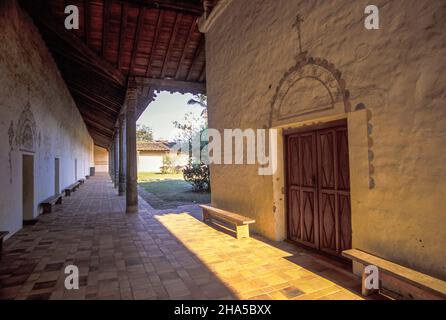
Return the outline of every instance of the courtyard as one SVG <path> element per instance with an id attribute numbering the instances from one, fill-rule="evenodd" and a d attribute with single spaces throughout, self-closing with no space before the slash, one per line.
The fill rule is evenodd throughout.
<path id="1" fill-rule="evenodd" d="M 179 206 L 193 203 L 200 204 L 211 203 L 211 197 L 210 192 L 202 191 L 194 191 L 191 185 L 184 180 L 182 173 L 166 174 L 147 172 L 139 172 L 138 177 L 139 195 L 155 209 L 168 209 L 175 208 Z"/>

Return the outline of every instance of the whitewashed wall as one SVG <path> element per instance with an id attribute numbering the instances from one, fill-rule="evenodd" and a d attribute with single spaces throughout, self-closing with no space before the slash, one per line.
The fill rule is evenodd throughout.
<path id="1" fill-rule="evenodd" d="M 138 172 L 161 172 L 161 168 L 163 165 L 163 156 L 167 153 L 161 152 L 139 151 L 138 154 Z"/>
<path id="2" fill-rule="evenodd" d="M 34 218 L 39 214 L 38 203 L 55 193 L 55 175 L 54 162 L 56 157 L 60 159 L 60 186 L 61 190 L 75 181 L 75 162 L 77 158 L 77 180 L 86 176 L 93 163 L 93 143 L 79 112 L 60 74 L 54 61 L 32 21 L 19 7 L 15 0 L 0 1 L 0 150 L 0 230 L 5 230 L 13 234 L 22 227 L 22 154 L 24 153 L 19 128 L 26 118 L 35 128 L 28 132 L 28 140 L 32 142 L 32 152 L 28 153 L 34 155 L 35 190 L 34 203 Z"/>

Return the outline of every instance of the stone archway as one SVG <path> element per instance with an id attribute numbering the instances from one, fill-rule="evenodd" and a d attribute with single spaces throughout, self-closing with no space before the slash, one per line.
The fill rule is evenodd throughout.
<path id="1" fill-rule="evenodd" d="M 298 56 L 296 64 L 285 72 L 278 83 L 270 107 L 269 127 L 278 129 L 277 140 L 277 169 L 273 176 L 273 205 L 276 222 L 276 236 L 278 240 L 286 239 L 288 226 L 286 197 L 283 193 L 286 189 L 286 179 L 287 169 L 285 163 L 285 141 L 284 134 L 286 130 L 299 130 L 313 126 L 349 118 L 351 114 L 350 94 L 346 87 L 346 82 L 342 77 L 342 73 L 331 63 L 326 59 L 311 57 L 306 53 L 302 53 Z"/>
<path id="2" fill-rule="evenodd" d="M 309 57 L 302 53 L 295 65 L 286 72 L 280 80 L 271 104 L 270 125 L 272 127 L 298 122 L 335 114 L 341 114 L 350 112 L 351 108 L 349 100 L 349 92 L 346 88 L 346 84 L 342 77 L 341 72 L 325 59 Z"/>

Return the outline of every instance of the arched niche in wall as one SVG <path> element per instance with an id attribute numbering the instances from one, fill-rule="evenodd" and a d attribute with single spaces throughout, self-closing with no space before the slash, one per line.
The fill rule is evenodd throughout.
<path id="1" fill-rule="evenodd" d="M 345 113 L 350 111 L 349 94 L 345 87 L 345 82 L 341 77 L 341 72 L 335 68 L 333 64 L 324 59 L 309 57 L 304 55 L 299 58 L 296 64 L 285 73 L 278 85 L 271 106 L 270 124 L 272 127 L 333 115 Z"/>
<path id="2" fill-rule="evenodd" d="M 35 152 L 36 146 L 36 140 L 37 134 L 36 125 L 33 114 L 28 103 L 25 107 L 20 116 L 18 123 L 16 139 L 16 144 L 21 151 L 31 152 Z"/>

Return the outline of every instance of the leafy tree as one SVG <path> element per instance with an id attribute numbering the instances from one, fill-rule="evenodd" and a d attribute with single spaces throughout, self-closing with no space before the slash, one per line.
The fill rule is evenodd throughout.
<path id="1" fill-rule="evenodd" d="M 149 142 L 153 141 L 153 132 L 151 128 L 146 125 L 142 125 L 138 124 L 137 127 L 136 133 L 137 141 L 140 141 Z"/>

